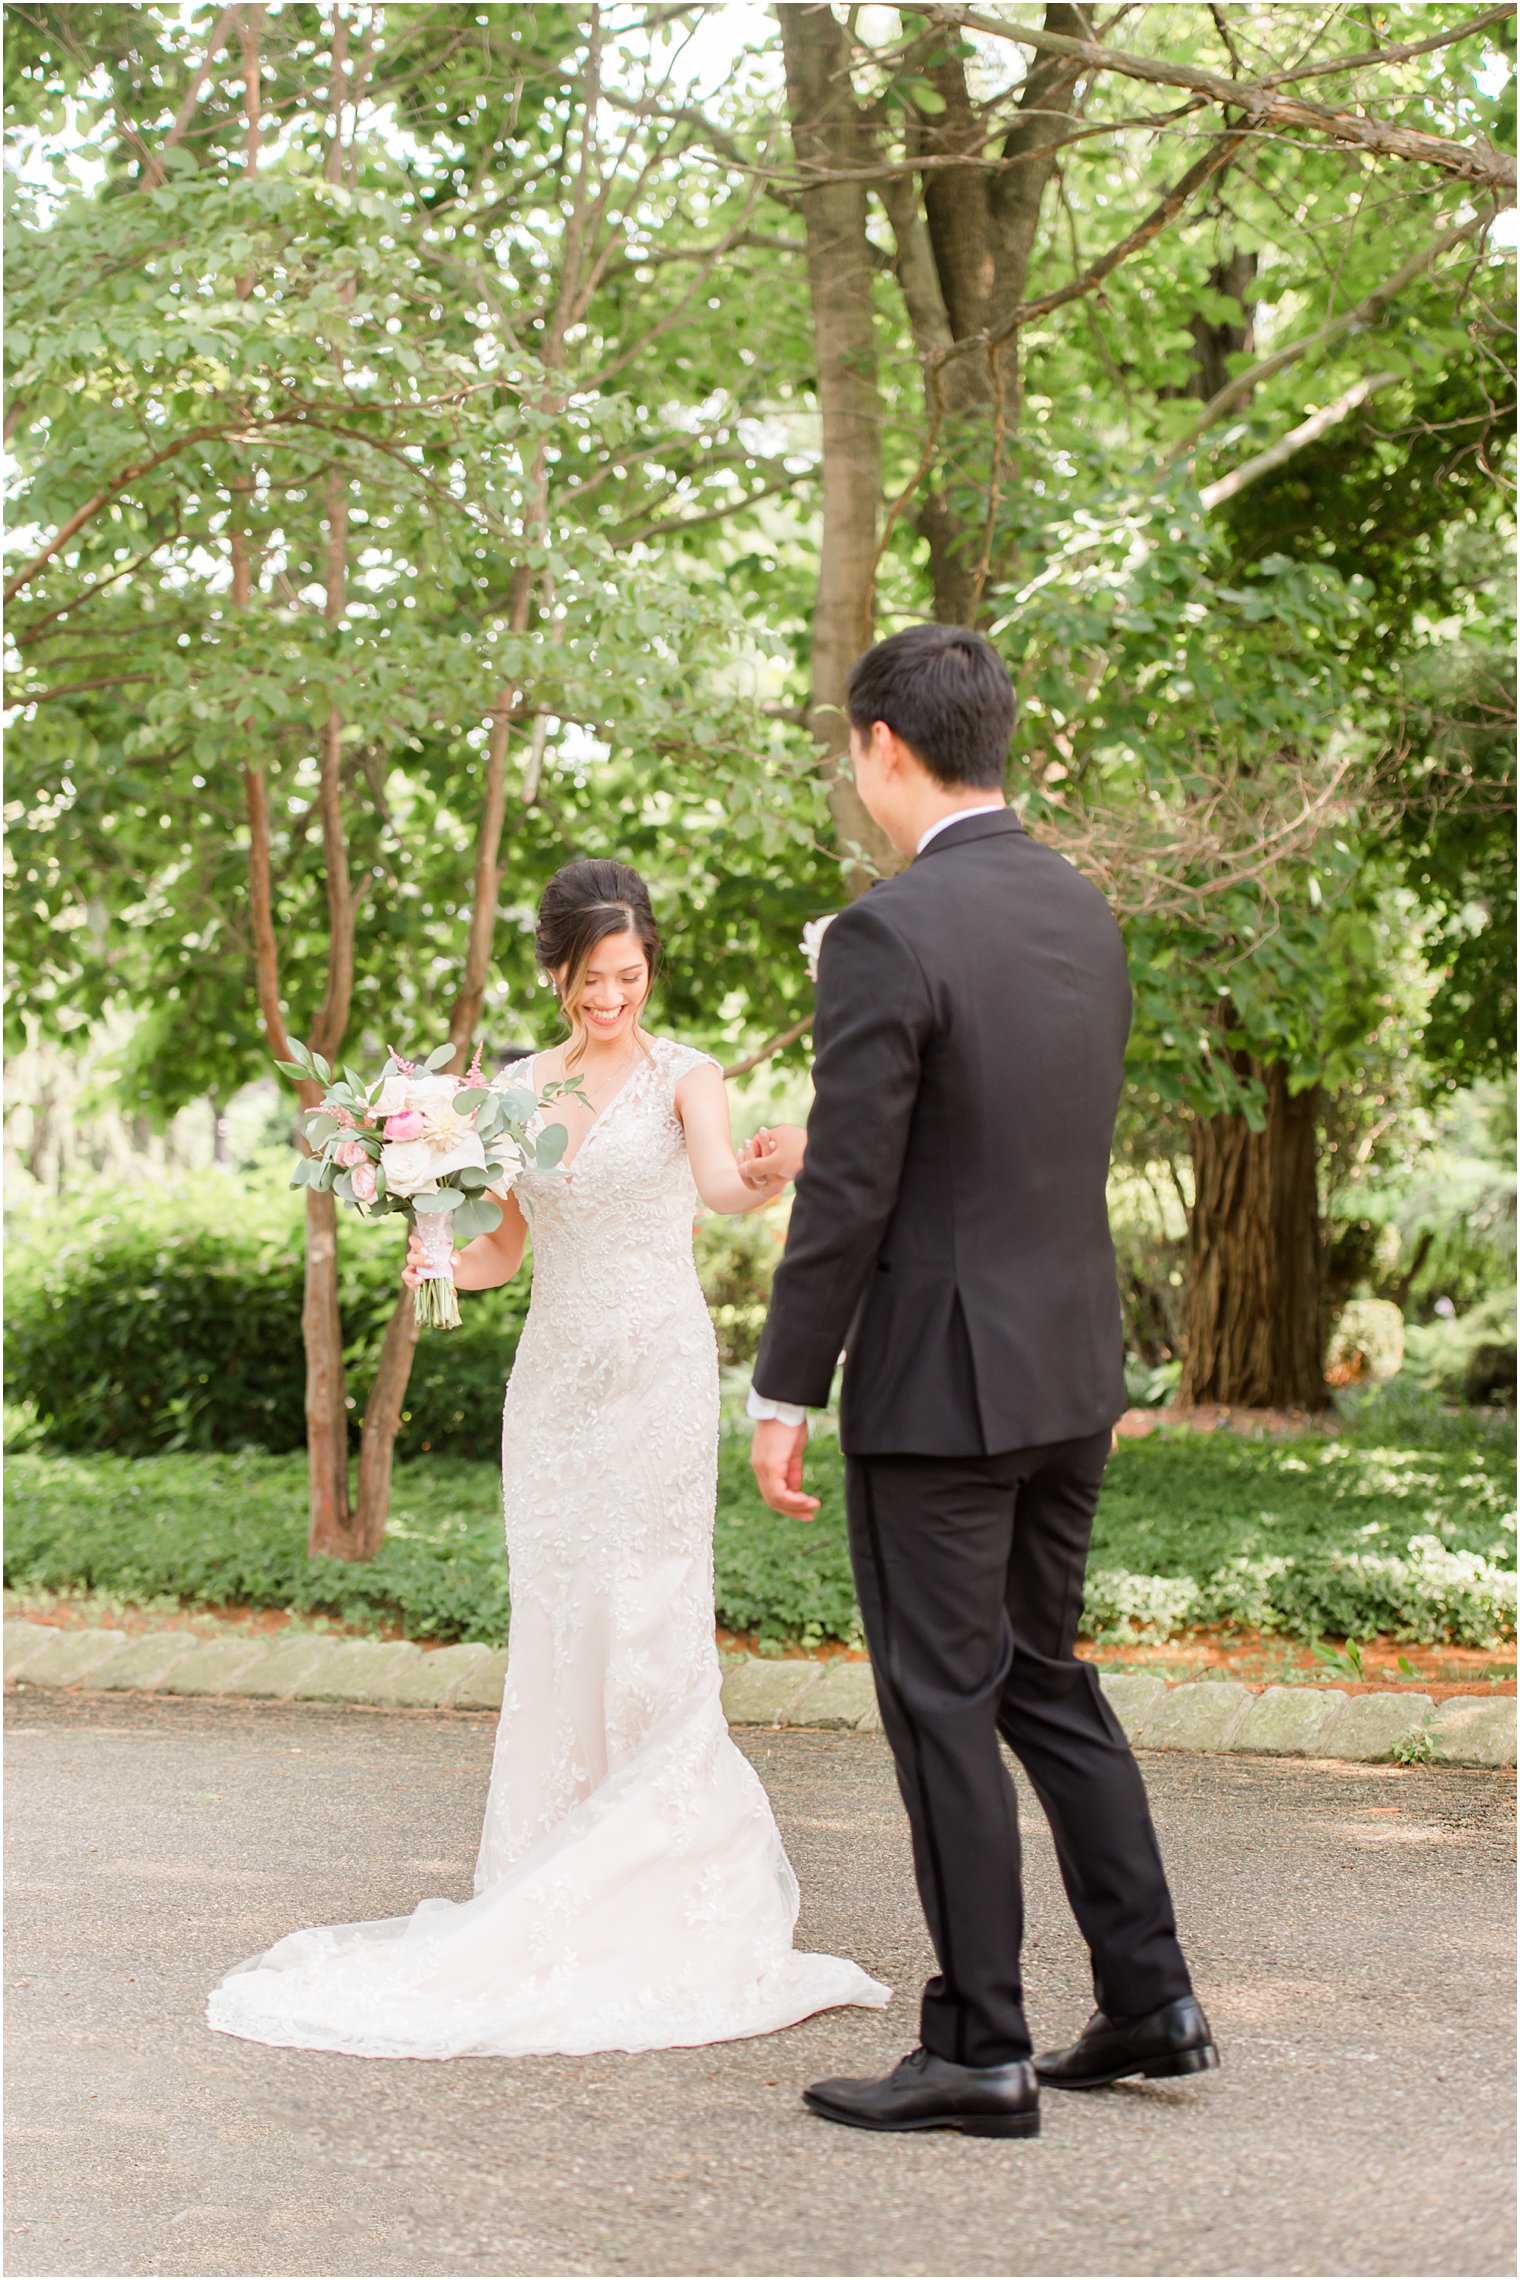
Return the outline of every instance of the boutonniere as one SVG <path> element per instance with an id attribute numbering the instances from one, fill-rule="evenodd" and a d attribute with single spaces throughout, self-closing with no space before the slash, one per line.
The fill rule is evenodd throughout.
<path id="1" fill-rule="evenodd" d="M 815 984 L 817 980 L 819 955 L 824 934 L 836 914 L 831 913 L 805 924 L 799 947 L 804 959 L 809 977 Z"/>

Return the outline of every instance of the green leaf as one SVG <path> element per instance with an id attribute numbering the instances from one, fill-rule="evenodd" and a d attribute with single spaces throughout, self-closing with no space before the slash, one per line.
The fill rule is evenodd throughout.
<path id="1" fill-rule="evenodd" d="M 499 1206 L 490 1197 L 475 1197 L 461 1205 L 455 1215 L 454 1225 L 456 1245 L 467 1242 L 480 1235 L 492 1232 L 501 1224 L 503 1215 Z"/>
<path id="2" fill-rule="evenodd" d="M 469 1088 L 458 1091 L 454 1096 L 452 1105 L 459 1113 L 464 1114 L 476 1109 L 493 1097 L 487 1088 Z"/>
<path id="3" fill-rule="evenodd" d="M 449 1210 L 455 1206 L 456 1197 L 452 1191 L 446 1188 L 430 1194 L 421 1194 L 408 1199 L 415 1212 L 431 1214 Z"/>
<path id="4" fill-rule="evenodd" d="M 922 79 L 915 78 L 904 82 L 904 89 L 919 111 L 926 116 L 938 116 L 946 110 L 946 100 L 932 84 Z"/>
<path id="5" fill-rule="evenodd" d="M 304 1081 L 310 1072 L 304 1064 L 291 1061 L 277 1060 L 274 1065 L 280 1072 L 298 1081 Z"/>
<path id="6" fill-rule="evenodd" d="M 437 1072 L 454 1057 L 455 1049 L 452 1044 L 446 1043 L 429 1054 L 424 1063 L 424 1067 L 431 1072 Z"/>
<path id="7" fill-rule="evenodd" d="M 535 1159 L 538 1170 L 550 1170 L 558 1166 L 565 1152 L 569 1138 L 568 1129 L 562 1125 L 557 1124 L 546 1127 L 537 1137 Z"/>

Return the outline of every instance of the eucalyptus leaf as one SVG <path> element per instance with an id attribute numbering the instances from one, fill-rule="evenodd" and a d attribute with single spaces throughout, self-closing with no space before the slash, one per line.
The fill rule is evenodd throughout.
<path id="1" fill-rule="evenodd" d="M 455 1216 L 455 1240 L 457 1245 L 494 1231 L 502 1222 L 503 1215 L 499 1206 L 490 1198 L 482 1196 L 473 1198 L 461 1206 Z"/>
<path id="2" fill-rule="evenodd" d="M 569 1135 L 566 1126 L 555 1124 L 545 1128 L 537 1137 L 535 1151 L 535 1160 L 538 1170 L 550 1170 L 558 1166 L 568 1146 Z"/>
<path id="3" fill-rule="evenodd" d="M 455 1206 L 456 1196 L 454 1192 L 446 1188 L 430 1193 L 419 1194 L 408 1199 L 413 1209 L 419 1213 L 429 1213 L 446 1212 Z"/>
<path id="4" fill-rule="evenodd" d="M 447 1043 L 435 1049 L 425 1058 L 424 1067 L 431 1072 L 438 1072 L 454 1057 L 455 1049 L 452 1044 Z"/>

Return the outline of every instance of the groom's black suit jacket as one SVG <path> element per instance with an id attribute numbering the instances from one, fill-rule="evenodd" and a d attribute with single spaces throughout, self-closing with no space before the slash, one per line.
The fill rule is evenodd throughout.
<path id="1" fill-rule="evenodd" d="M 815 1096 L 787 1242 L 753 1376 L 761 1395 L 815 1407 L 826 1403 L 840 1349 L 847 1346 L 840 1433 L 846 1453 L 972 1456 L 1085 1437 L 1111 1425 L 1125 1407 L 1121 1317 L 1104 1193 L 1131 1006 L 1119 928 L 1099 891 L 1054 850 L 1033 840 L 1011 812 L 949 824 L 910 866 L 838 915 L 822 939 L 815 1025 Z"/>

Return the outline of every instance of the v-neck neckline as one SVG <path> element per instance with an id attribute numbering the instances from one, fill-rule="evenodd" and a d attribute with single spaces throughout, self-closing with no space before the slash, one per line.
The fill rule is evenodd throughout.
<path id="1" fill-rule="evenodd" d="M 593 1116 L 569 1161 L 561 1159 L 560 1169 L 564 1177 L 570 1177 L 581 1155 L 593 1136 L 628 1091 L 643 1068 L 653 1060 L 653 1039 L 649 1053 L 640 1052 L 625 1078 L 612 1095 Z M 538 1092 L 537 1061 L 546 1056 L 535 1054 L 531 1059 L 530 1076 L 535 1096 Z"/>

